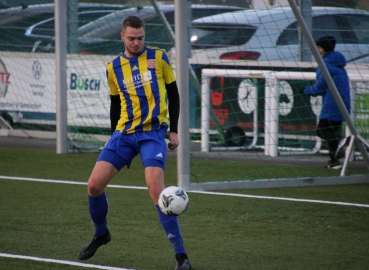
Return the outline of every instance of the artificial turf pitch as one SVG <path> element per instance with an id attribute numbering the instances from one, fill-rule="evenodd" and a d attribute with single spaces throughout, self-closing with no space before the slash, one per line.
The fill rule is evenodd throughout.
<path id="1" fill-rule="evenodd" d="M 369 262 L 368 252 L 369 240 L 369 185 L 354 185 L 227 191 L 221 192 L 277 197 L 352 203 L 361 205 L 348 205 L 274 199 L 259 197 L 236 197 L 188 192 L 190 199 L 189 208 L 179 219 L 186 248 L 194 270 L 209 269 L 367 269 Z M 0 179 L 0 253 L 12 254 L 78 262 L 77 254 L 82 247 L 92 239 L 93 227 L 89 217 L 85 184 L 74 184 Z M 175 262 L 173 251 L 158 221 L 157 214 L 146 189 L 133 189 L 108 187 L 106 191 L 109 202 L 108 226 L 112 234 L 112 241 L 99 249 L 95 256 L 86 262 L 90 264 L 135 269 L 174 269 Z M 0 148 L 0 176 L 10 176 L 69 181 L 85 183 L 96 159 L 96 154 L 57 155 L 54 151 L 4 148 Z M 19 269 L 86 269 L 85 267 L 5 257 L 0 257 L 0 269 L 12 270 Z M 122 171 L 110 184 L 144 187 L 143 172 L 141 162 L 137 158 L 131 169 Z M 167 169 L 167 185 L 175 185 L 175 165 Z M 175 164 L 175 159 L 169 159 L 167 164 Z"/>

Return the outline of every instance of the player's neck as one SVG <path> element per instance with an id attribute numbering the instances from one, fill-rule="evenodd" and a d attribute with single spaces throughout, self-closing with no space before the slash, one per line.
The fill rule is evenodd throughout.
<path id="1" fill-rule="evenodd" d="M 138 53 L 133 53 L 126 49 L 123 51 L 123 54 L 128 58 L 134 58 L 139 56 L 140 54 L 141 56 L 142 50 Z"/>
<path id="2" fill-rule="evenodd" d="M 126 51 L 123 52 L 124 55 L 129 58 L 133 58 L 137 55 L 134 55 L 130 53 L 126 50 Z"/>

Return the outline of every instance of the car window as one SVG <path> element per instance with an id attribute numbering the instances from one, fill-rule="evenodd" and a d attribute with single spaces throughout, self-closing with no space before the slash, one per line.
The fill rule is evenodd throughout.
<path id="1" fill-rule="evenodd" d="M 54 18 L 50 18 L 52 19 L 49 19 L 40 23 L 33 27 L 32 31 L 28 34 L 35 35 L 43 35 L 54 36 L 55 23 L 55 19 Z"/>
<path id="2" fill-rule="evenodd" d="M 335 37 L 337 43 L 342 43 L 342 39 L 340 34 L 339 27 L 336 22 L 335 17 L 336 16 L 326 16 L 322 15 L 324 16 L 319 16 L 313 17 L 312 22 L 312 36 L 314 40 L 316 40 L 324 36 L 330 35 L 331 36 Z"/>
<path id="3" fill-rule="evenodd" d="M 348 22 L 346 15 L 334 15 L 335 20 L 339 29 L 342 40 L 341 41 L 342 43 L 351 44 L 357 44 L 358 42 L 357 37 L 354 31 Z"/>
<path id="4" fill-rule="evenodd" d="M 357 39 L 357 43 L 362 44 L 369 44 L 369 16 L 365 15 L 360 15 L 356 14 L 354 15 L 347 15 L 345 16 L 349 25 L 350 25 L 354 32 Z"/>
<path id="5" fill-rule="evenodd" d="M 144 18 L 145 27 L 146 25 L 145 39 L 145 43 L 148 45 L 154 46 L 167 49 L 167 48 L 172 46 L 171 40 L 168 37 L 168 35 L 164 28 L 160 18 L 156 15 L 149 18 L 145 19 Z M 167 20 L 173 31 L 174 31 L 174 11 L 172 12 L 167 12 L 164 14 Z"/>
<path id="6" fill-rule="evenodd" d="M 116 10 L 114 11 L 120 10 L 127 9 L 130 7 L 126 5 L 114 4 L 98 4 L 84 3 L 80 3 L 78 7 L 78 12 L 91 11 L 111 10 Z M 80 2 L 82 2 L 81 0 Z"/>
<path id="7" fill-rule="evenodd" d="M 50 19 L 40 23 L 33 27 L 29 34 L 32 35 L 53 36 L 55 35 L 55 20 L 56 19 L 52 18 Z M 113 12 L 114 11 L 94 11 L 90 12 L 86 12 L 80 13 L 78 15 L 78 27 L 80 27 L 88 23 L 96 20 L 103 16 L 107 15 Z"/>
<path id="8" fill-rule="evenodd" d="M 89 38 L 98 38 L 112 40 L 120 40 L 121 22 L 120 20 L 119 23 L 114 22 L 106 23 L 106 25 L 98 27 L 90 27 L 90 25 L 80 30 L 80 35 Z M 144 14 L 142 18 L 146 26 L 146 35 L 145 39 L 147 42 L 155 40 L 159 40 L 168 39 L 166 33 L 163 28 L 161 20 L 157 15 Z M 210 15 L 214 15 L 228 11 L 231 11 L 231 9 L 226 9 L 222 8 L 218 9 L 204 9 L 192 8 L 192 20 L 199 18 Z M 168 22 L 171 26 L 174 32 L 174 18 L 175 10 L 163 12 Z M 124 15 L 123 12 L 121 17 L 132 15 L 136 15 L 140 16 L 141 13 L 144 13 L 145 9 L 141 11 L 127 11 Z M 116 16 L 112 15 L 108 17 L 114 18 Z M 149 12 L 151 9 L 145 8 Z M 101 18 L 102 21 L 105 18 Z M 129 14 L 129 12 L 133 14 Z"/>
<path id="9" fill-rule="evenodd" d="M 277 45 L 283 46 L 284 45 L 293 45 L 298 44 L 298 34 L 297 30 L 298 28 L 298 24 L 296 21 L 285 28 L 281 35 L 279 37 L 276 44 Z"/>
<path id="10" fill-rule="evenodd" d="M 155 40 L 159 41 L 162 40 L 168 40 L 166 33 L 163 28 L 163 24 L 158 16 L 151 16 L 151 17 L 143 20 L 145 24 L 145 41 L 147 42 Z M 121 40 L 120 34 L 121 30 L 121 22 L 118 23 L 114 23 L 110 25 L 110 27 L 97 28 L 85 34 L 84 37 L 91 38 L 98 38 L 110 40 Z M 172 27 L 173 29 L 173 24 Z"/>
<path id="11" fill-rule="evenodd" d="M 80 13 L 78 16 L 78 26 L 81 27 L 81 26 L 96 20 L 104 16 L 112 13 L 113 11 L 105 10 L 107 11 L 100 11 L 90 12 Z"/>
<path id="12" fill-rule="evenodd" d="M 193 9 L 192 12 L 191 17 L 192 15 L 192 20 L 194 20 L 205 17 L 219 14 L 229 12 L 241 10 L 241 8 L 239 9 L 234 8 L 226 9 L 222 8 L 218 7 L 220 8 L 199 9 Z"/>
<path id="13" fill-rule="evenodd" d="M 24 34 L 26 30 L 29 26 L 38 22 L 40 18 L 45 19 L 52 17 L 54 15 L 51 13 L 45 13 L 41 14 L 38 14 L 32 17 L 27 16 L 23 16 L 20 14 L 16 14 L 8 16 L 5 21 L 5 15 L 2 19 L 1 17 L 2 21 L 0 24 L 0 50 L 8 50 L 12 49 L 13 50 L 17 49 L 22 50 L 27 50 L 27 48 L 21 48 L 22 46 L 26 46 L 23 41 L 24 39 Z M 19 44 L 17 48 L 13 44 Z"/>
<path id="14" fill-rule="evenodd" d="M 191 33 L 190 37 L 193 50 L 194 49 L 202 49 L 218 47 L 233 46 L 241 45 L 247 43 L 256 31 L 257 27 L 249 25 L 238 25 L 216 24 L 209 25 L 194 25 L 194 28 L 191 29 Z"/>
<path id="15" fill-rule="evenodd" d="M 199 8 L 193 8 L 191 11 L 191 18 L 188 18 L 193 20 L 198 19 L 204 17 L 215 15 L 227 12 L 238 10 L 239 9 L 234 9 L 211 8 L 207 9 Z M 165 12 L 164 14 L 169 24 L 172 28 L 174 32 L 175 12 L 173 9 L 173 11 Z M 151 23 L 152 24 L 162 24 L 160 19 L 157 15 L 153 17 L 148 19 L 144 19 L 146 25 Z"/>
<path id="16" fill-rule="evenodd" d="M 83 38 L 95 38 L 111 40 L 120 40 L 120 35 L 123 19 L 129 16 L 138 16 L 142 12 L 146 12 L 147 8 L 141 10 L 137 8 L 128 9 L 116 12 L 100 18 L 79 28 L 78 33 L 79 31 L 79 36 L 83 36 Z"/>
<path id="17" fill-rule="evenodd" d="M 38 5 L 30 5 L 26 8 L 13 8 L 0 10 L 0 51 L 19 51 L 30 52 L 34 48 L 35 40 L 26 36 L 26 31 L 33 26 L 37 26 L 38 34 L 44 35 L 46 31 L 46 37 L 54 36 L 54 11 L 55 9 L 53 4 L 42 4 Z M 80 25 L 94 20 L 98 17 L 109 14 L 103 11 L 114 12 L 118 10 L 127 8 L 126 6 L 122 5 L 87 4 L 83 3 L 78 6 L 78 12 L 85 11 L 91 13 L 79 18 L 80 22 Z M 39 22 L 44 22 L 45 24 L 38 26 Z M 100 14 L 99 12 L 104 12 Z"/>
<path id="18" fill-rule="evenodd" d="M 322 16 L 316 16 L 312 18 L 312 36 L 314 40 L 316 40 L 323 36 L 330 35 L 335 37 L 338 43 L 342 43 L 343 41 L 341 35 L 341 30 L 348 32 L 347 25 L 344 21 L 339 19 L 334 16 L 324 15 Z M 295 22 L 286 27 L 278 39 L 276 45 L 294 45 L 298 44 L 298 24 L 296 20 Z M 339 23 L 341 24 L 337 24 L 337 20 Z"/>

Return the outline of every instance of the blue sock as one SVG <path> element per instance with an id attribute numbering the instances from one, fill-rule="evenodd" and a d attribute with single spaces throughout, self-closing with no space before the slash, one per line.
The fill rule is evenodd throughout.
<path id="1" fill-rule="evenodd" d="M 100 196 L 96 197 L 92 197 L 88 195 L 88 199 L 89 205 L 90 216 L 93 222 L 95 229 L 95 234 L 99 236 L 100 236 L 104 235 L 107 229 L 107 222 L 108 204 L 106 196 L 104 191 Z"/>
<path id="2" fill-rule="evenodd" d="M 160 221 L 165 232 L 170 242 L 174 248 L 174 250 L 175 254 L 182 253 L 186 253 L 183 242 L 177 217 L 175 216 L 169 216 L 164 214 L 160 209 L 158 205 L 156 205 L 156 206 L 159 216 Z"/>

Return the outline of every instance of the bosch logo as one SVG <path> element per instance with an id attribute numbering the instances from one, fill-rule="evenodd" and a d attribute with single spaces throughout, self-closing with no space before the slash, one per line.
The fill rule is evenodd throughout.
<path id="1" fill-rule="evenodd" d="M 33 62 L 32 67 L 32 74 L 35 79 L 38 80 L 41 78 L 42 72 L 42 67 L 40 62 L 36 60 L 36 61 Z"/>

